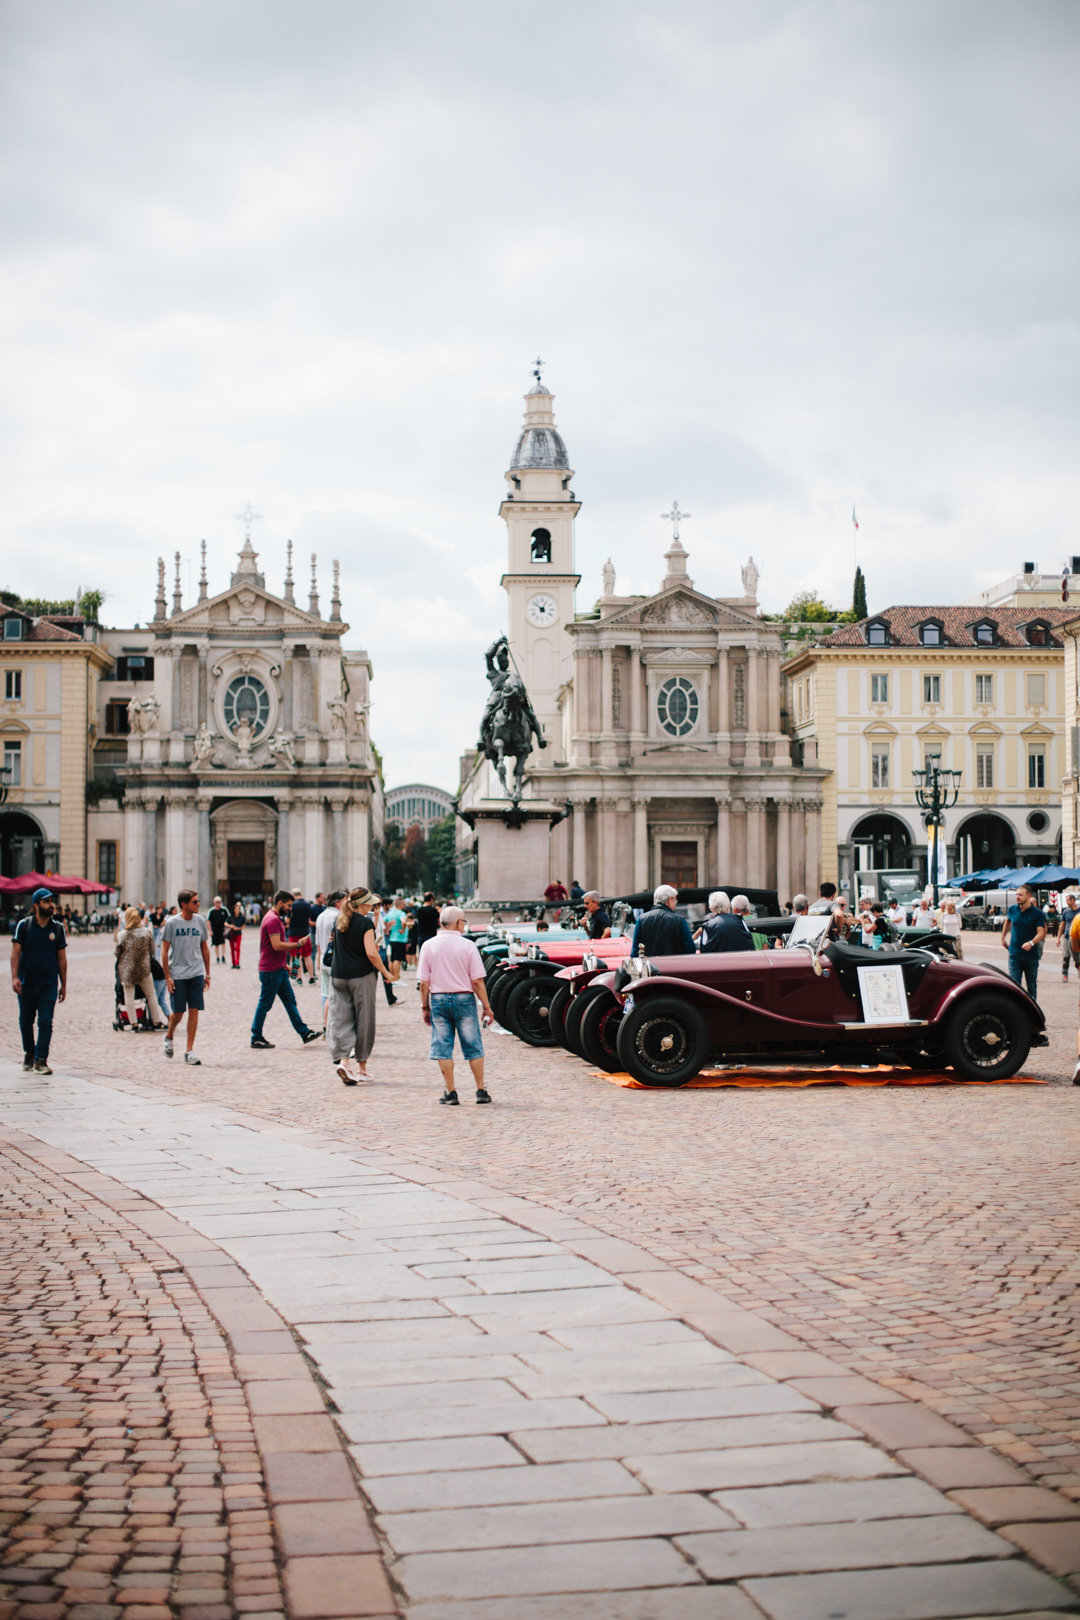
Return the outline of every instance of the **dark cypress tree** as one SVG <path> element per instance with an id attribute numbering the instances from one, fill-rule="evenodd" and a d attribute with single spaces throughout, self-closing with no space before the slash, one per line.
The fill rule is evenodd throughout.
<path id="1" fill-rule="evenodd" d="M 861 567 L 857 567 L 854 581 L 853 600 L 853 611 L 857 622 L 865 619 L 868 615 L 865 579 Z"/>

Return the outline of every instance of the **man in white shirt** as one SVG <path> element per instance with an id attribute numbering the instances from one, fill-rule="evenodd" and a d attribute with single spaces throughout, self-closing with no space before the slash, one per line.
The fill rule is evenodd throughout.
<path id="1" fill-rule="evenodd" d="M 339 889 L 332 892 L 326 900 L 324 907 L 317 916 L 314 928 L 314 959 L 319 965 L 323 1024 L 325 1029 L 327 1021 L 327 1012 L 331 990 L 331 970 L 323 962 L 334 926 L 337 922 L 341 904 L 345 897 L 345 892 Z"/>
<path id="2" fill-rule="evenodd" d="M 888 921 L 896 928 L 903 928 L 906 924 L 906 910 L 899 900 L 894 898 L 886 913 Z"/>
<path id="3" fill-rule="evenodd" d="M 910 926 L 914 929 L 921 929 L 932 930 L 935 926 L 935 916 L 926 897 L 920 900 L 919 905 L 913 913 Z"/>
<path id="4" fill-rule="evenodd" d="M 425 942 L 419 955 L 418 974 L 424 1021 L 432 1030 L 430 1056 L 438 1062 L 444 1085 L 443 1104 L 459 1105 L 454 1078 L 454 1037 L 456 1032 L 464 1058 L 468 1061 L 475 1079 L 477 1104 L 489 1104 L 492 1100 L 484 1085 L 484 1062 L 481 1026 L 476 1007 L 478 997 L 483 1007 L 482 1023 L 489 1026 L 494 1020 L 486 992 L 484 963 L 474 943 L 463 936 L 468 921 L 460 907 L 444 907 L 440 913 L 440 933 Z"/>

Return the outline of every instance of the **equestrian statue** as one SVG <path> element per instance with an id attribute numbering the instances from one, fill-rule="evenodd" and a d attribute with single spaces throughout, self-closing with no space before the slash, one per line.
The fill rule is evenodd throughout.
<path id="1" fill-rule="evenodd" d="M 477 750 L 494 764 L 504 790 L 516 806 L 521 801 L 526 761 L 532 750 L 533 734 L 541 750 L 547 747 L 520 673 L 510 667 L 510 655 L 507 641 L 504 634 L 495 640 L 486 652 L 487 676 L 491 689 L 481 722 Z M 507 784 L 506 763 L 510 757 L 515 763 L 512 785 Z"/>

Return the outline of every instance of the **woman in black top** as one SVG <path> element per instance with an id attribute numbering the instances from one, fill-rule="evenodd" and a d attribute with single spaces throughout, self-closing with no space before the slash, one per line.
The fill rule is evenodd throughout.
<path id="1" fill-rule="evenodd" d="M 375 986 L 377 974 L 388 980 L 389 973 L 380 959 L 376 944 L 374 924 L 369 914 L 374 897 L 365 887 L 353 889 L 342 902 L 331 938 L 331 988 L 326 1035 L 327 1043 L 336 1073 L 345 1085 L 357 1085 L 361 1078 L 370 1078 L 366 1066 L 375 1038 Z M 350 1052 L 355 1060 L 355 1068 L 350 1062 Z"/>
<path id="2" fill-rule="evenodd" d="M 241 949 L 242 933 L 246 921 L 242 904 L 237 901 L 228 917 L 225 930 L 230 949 L 232 969 L 239 970 Z"/>

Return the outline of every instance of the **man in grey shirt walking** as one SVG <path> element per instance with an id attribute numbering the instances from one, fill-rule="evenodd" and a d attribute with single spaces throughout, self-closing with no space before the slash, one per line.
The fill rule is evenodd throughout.
<path id="1" fill-rule="evenodd" d="M 200 1061 L 193 1053 L 199 1013 L 204 1005 L 203 995 L 210 985 L 210 959 L 207 922 L 197 914 L 199 902 L 196 892 L 184 889 L 177 896 L 179 912 L 166 921 L 162 936 L 162 963 L 173 1008 L 163 1042 L 164 1055 L 170 1059 L 174 1056 L 173 1035 L 183 1016 L 187 1011 L 187 1033 L 185 1063 L 198 1066 Z"/>

